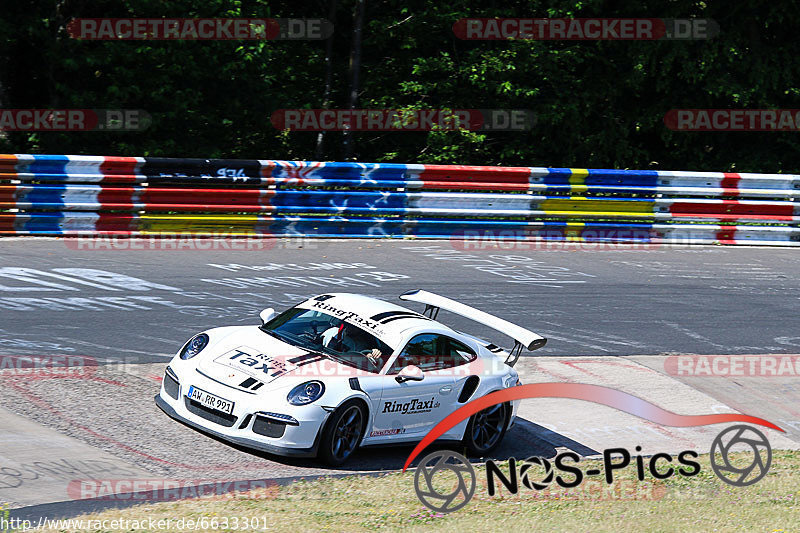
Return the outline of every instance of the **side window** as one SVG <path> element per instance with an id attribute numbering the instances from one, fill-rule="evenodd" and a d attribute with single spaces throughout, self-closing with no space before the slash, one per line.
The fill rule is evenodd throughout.
<path id="1" fill-rule="evenodd" d="M 463 364 L 473 361 L 477 357 L 474 351 L 464 344 L 454 339 L 448 338 L 448 356 L 453 359 L 453 366 L 457 366 Z"/>
<path id="2" fill-rule="evenodd" d="M 453 367 L 472 361 L 476 356 L 473 350 L 460 342 L 445 336 L 436 334 L 421 334 L 411 339 L 402 351 L 388 373 L 397 374 L 404 366 L 413 365 L 418 367 L 424 372 Z"/>
<path id="3" fill-rule="evenodd" d="M 429 358 L 437 355 L 438 335 L 430 334 L 423 334 L 412 338 L 400 354 L 404 356 Z"/>
<path id="4" fill-rule="evenodd" d="M 434 334 L 423 334 L 412 338 L 401 352 L 389 371 L 388 374 L 397 374 L 406 366 L 412 365 L 417 366 L 424 372 L 437 369 L 438 340 L 439 336 Z"/>

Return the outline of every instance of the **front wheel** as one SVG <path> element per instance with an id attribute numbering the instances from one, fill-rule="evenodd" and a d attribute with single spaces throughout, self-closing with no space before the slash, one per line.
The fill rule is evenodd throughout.
<path id="1" fill-rule="evenodd" d="M 356 401 L 351 401 L 343 404 L 334 411 L 325 427 L 320 444 L 319 457 L 330 466 L 339 466 L 347 460 L 357 448 L 361 440 L 366 421 L 366 417 L 363 407 Z"/>
<path id="2" fill-rule="evenodd" d="M 482 457 L 494 450 L 502 440 L 507 428 L 511 413 L 511 408 L 509 404 L 504 403 L 489 407 L 473 415 L 470 419 L 466 429 L 463 441 L 469 453 L 473 455 Z"/>

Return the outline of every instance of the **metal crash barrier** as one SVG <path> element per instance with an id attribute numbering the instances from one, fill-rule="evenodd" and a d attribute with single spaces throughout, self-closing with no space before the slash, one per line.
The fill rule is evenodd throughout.
<path id="1" fill-rule="evenodd" d="M 175 233 L 323 237 L 408 237 L 461 239 L 486 238 L 558 241 L 800 246 L 800 175 L 595 169 L 286 161 L 77 156 L 16 154 L 0 156 L 0 235 L 147 235 Z"/>

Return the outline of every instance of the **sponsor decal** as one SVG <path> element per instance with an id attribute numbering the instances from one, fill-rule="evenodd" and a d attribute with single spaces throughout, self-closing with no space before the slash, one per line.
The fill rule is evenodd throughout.
<path id="1" fill-rule="evenodd" d="M 393 321 L 402 319 L 411 318 L 426 320 L 432 320 L 428 317 L 411 311 L 389 311 L 376 314 L 371 317 L 372 320 L 376 320 L 382 324 L 386 324 Z"/>
<path id="2" fill-rule="evenodd" d="M 367 328 L 373 332 L 379 337 L 385 336 L 385 332 L 378 322 L 363 317 L 352 311 L 345 311 L 323 301 L 314 301 L 310 308 L 318 309 L 338 318 L 346 322 L 363 328 Z M 299 305 L 300 308 L 308 308 L 303 305 Z"/>
<path id="3" fill-rule="evenodd" d="M 376 430 L 371 432 L 369 437 L 384 436 L 388 436 L 402 434 L 406 432 L 406 428 L 392 428 L 394 429 Z"/>
<path id="4" fill-rule="evenodd" d="M 261 353 L 257 350 L 249 347 L 242 346 L 230 351 L 214 359 L 214 362 L 244 373 L 254 378 L 262 380 L 266 382 L 270 382 L 298 368 L 298 365 L 283 357 L 276 357 Z"/>
<path id="5" fill-rule="evenodd" d="M 408 402 L 402 403 L 394 401 L 384 402 L 382 413 L 397 413 L 405 415 L 414 414 L 427 413 L 439 407 L 440 403 L 436 401 L 435 397 L 432 397 L 428 400 L 423 400 L 415 398 Z"/>

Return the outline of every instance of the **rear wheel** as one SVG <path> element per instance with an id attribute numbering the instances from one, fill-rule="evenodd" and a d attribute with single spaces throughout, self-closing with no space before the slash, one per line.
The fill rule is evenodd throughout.
<path id="1" fill-rule="evenodd" d="M 511 412 L 511 407 L 504 403 L 489 407 L 473 415 L 470 419 L 466 429 L 463 441 L 471 455 L 484 456 L 496 448 L 502 440 L 506 431 Z"/>
<path id="2" fill-rule="evenodd" d="M 366 423 L 366 414 L 364 409 L 358 401 L 351 401 L 343 404 L 334 411 L 325 427 L 320 444 L 319 456 L 327 465 L 338 466 L 344 463 L 359 446 Z"/>

